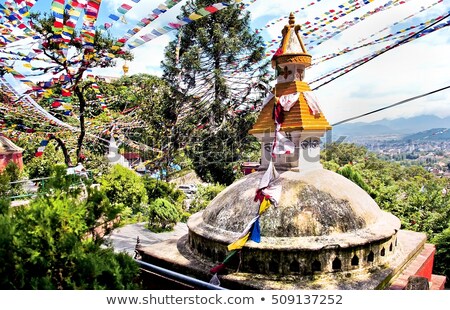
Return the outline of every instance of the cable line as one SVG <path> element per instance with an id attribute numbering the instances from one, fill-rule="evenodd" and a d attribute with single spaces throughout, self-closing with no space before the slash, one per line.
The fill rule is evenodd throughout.
<path id="1" fill-rule="evenodd" d="M 340 125 L 340 124 L 366 116 L 400 105 L 426 96 L 431 95 L 450 88 L 450 84 L 449 86 L 444 87 L 430 92 L 413 97 L 406 99 L 390 105 L 371 111 L 357 116 L 342 120 L 338 122 L 331 125 L 332 126 Z"/>
<path id="2" fill-rule="evenodd" d="M 442 21 L 450 17 L 450 13 L 448 13 L 448 14 L 437 20 L 433 23 L 424 28 L 417 32 L 400 41 L 388 48 L 375 55 L 374 55 L 366 61 L 363 62 L 348 70 L 333 78 L 328 81 L 327 81 L 312 89 L 312 90 L 316 90 L 321 87 L 331 82 L 344 75 L 365 64 L 388 51 L 389 51 L 398 46 L 405 43 L 409 40 L 428 29 Z"/>

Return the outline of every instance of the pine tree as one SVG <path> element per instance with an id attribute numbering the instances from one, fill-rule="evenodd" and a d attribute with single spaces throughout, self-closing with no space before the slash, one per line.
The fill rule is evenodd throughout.
<path id="1" fill-rule="evenodd" d="M 267 72 L 267 64 L 264 60 L 264 50 L 261 37 L 249 28 L 250 15 L 237 4 L 230 4 L 228 7 L 183 26 L 178 33 L 178 38 L 170 43 L 166 49 L 163 64 L 164 76 L 178 91 L 180 97 L 177 101 L 178 115 L 177 125 L 187 132 L 187 154 L 193 159 L 196 172 L 205 180 L 223 183 L 230 183 L 234 180 L 233 168 L 242 155 L 255 141 L 247 133 L 255 120 L 255 114 L 266 89 L 262 88 Z M 186 16 L 202 8 L 217 3 L 213 0 L 197 0 L 188 2 L 182 9 L 182 16 Z"/>

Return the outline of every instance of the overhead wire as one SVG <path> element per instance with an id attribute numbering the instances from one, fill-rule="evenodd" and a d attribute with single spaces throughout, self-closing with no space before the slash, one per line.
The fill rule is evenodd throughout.
<path id="1" fill-rule="evenodd" d="M 311 89 L 313 90 L 313 91 L 318 89 L 323 86 L 324 86 L 337 79 L 367 63 L 372 60 L 381 55 L 403 44 L 408 42 L 411 39 L 430 28 L 439 23 L 450 17 L 450 13 L 445 14 L 442 18 L 438 18 L 437 20 L 426 27 L 413 34 L 398 42 L 389 47 L 386 48 L 380 52 L 374 55 L 369 56 L 366 60 L 358 64 L 354 67 L 349 69 L 333 78 Z"/>
<path id="2" fill-rule="evenodd" d="M 450 89 L 450 85 L 443 87 L 426 93 L 409 98 L 390 105 L 383 107 L 352 117 L 342 120 L 331 125 L 332 126 L 336 126 L 356 119 L 376 113 L 385 110 L 389 109 L 393 107 L 413 101 L 433 94 L 449 89 Z"/>

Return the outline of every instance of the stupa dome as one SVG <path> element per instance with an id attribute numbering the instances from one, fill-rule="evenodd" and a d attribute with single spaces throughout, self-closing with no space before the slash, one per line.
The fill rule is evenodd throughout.
<path id="1" fill-rule="evenodd" d="M 283 274 L 295 273 L 308 274 L 314 272 L 327 272 L 367 268 L 372 266 L 385 264 L 394 254 L 397 246 L 396 234 L 400 227 L 400 220 L 389 213 L 382 211 L 371 197 L 357 185 L 340 175 L 324 169 L 302 172 L 284 171 L 276 182 L 281 182 L 283 191 L 277 207 L 272 206 L 260 216 L 261 234 L 261 243 L 247 241 L 242 251 L 241 271 L 263 273 L 279 272 Z M 205 210 L 192 216 L 188 221 L 189 233 L 189 244 L 194 251 L 206 258 L 218 261 L 227 254 L 227 245 L 237 239 L 245 227 L 258 213 L 259 203 L 254 201 L 255 193 L 264 172 L 257 172 L 248 175 L 228 187 L 215 198 Z"/>

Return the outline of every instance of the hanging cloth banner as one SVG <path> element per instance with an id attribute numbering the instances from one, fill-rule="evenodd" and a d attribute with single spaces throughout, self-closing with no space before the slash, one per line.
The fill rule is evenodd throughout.
<path id="1" fill-rule="evenodd" d="M 309 46 L 309 50 L 315 49 L 313 48 L 319 45 L 341 33 L 343 31 L 355 25 L 369 17 L 381 12 L 388 10 L 400 5 L 405 4 L 413 0 L 395 0 L 393 1 L 389 1 L 383 5 L 380 6 L 366 13 L 359 17 L 355 17 L 353 20 L 344 23 L 340 26 L 336 27 L 337 31 L 329 32 L 328 31 L 323 35 L 320 36 L 313 40 L 308 40 L 308 36 L 305 45 Z"/>
<path id="2" fill-rule="evenodd" d="M 55 19 L 53 26 L 53 30 L 55 35 L 61 35 L 63 29 L 64 23 L 64 12 L 65 0 L 53 0 L 51 7 L 52 14 Z"/>
<path id="3" fill-rule="evenodd" d="M 195 12 L 190 14 L 189 17 L 184 17 L 168 24 L 168 25 L 155 29 L 151 30 L 150 32 L 131 42 L 127 45 L 131 50 L 146 43 L 156 38 L 173 30 L 177 30 L 184 25 L 192 22 L 205 16 L 212 14 L 221 10 L 229 6 L 229 4 L 223 2 L 221 3 L 217 3 L 207 7 L 200 9 Z"/>
<path id="4" fill-rule="evenodd" d="M 136 26 L 128 30 L 126 34 L 115 42 L 112 47 L 112 50 L 118 50 L 125 45 L 125 44 L 130 38 L 136 34 L 142 29 L 148 25 L 162 14 L 164 13 L 181 1 L 182 0 L 166 0 L 165 3 L 159 4 L 157 8 L 152 11 L 147 17 L 145 17 L 138 22 Z M 118 19 L 123 19 L 124 16 L 118 16 L 114 14 L 110 14 L 108 17 L 114 21 L 111 23 L 104 23 L 106 24 L 99 27 L 102 29 L 107 29 L 113 26 L 114 22 L 120 20 Z M 141 0 L 132 0 L 133 2 L 137 3 Z"/>
<path id="5" fill-rule="evenodd" d="M 22 20 L 22 16 L 12 11 L 11 11 L 2 5 L 0 3 L 0 12 L 4 13 L 6 18 L 12 26 L 21 30 L 27 34 L 31 34 L 35 32 L 20 20 Z"/>
<path id="6" fill-rule="evenodd" d="M 4 78 L 0 78 L 0 85 L 4 86 L 11 94 L 10 96 L 22 106 L 26 109 L 32 110 L 34 114 L 38 114 L 45 118 L 50 124 L 57 125 L 63 127 L 72 131 L 78 131 L 78 128 L 72 126 L 62 121 L 55 117 L 46 110 L 41 107 L 33 98 L 26 94 L 22 95 L 16 92 L 15 88 L 10 85 Z M 13 71 L 13 73 L 15 73 L 20 75 L 18 72 Z"/>
<path id="7" fill-rule="evenodd" d="M 322 113 L 320 107 L 318 103 L 318 100 L 315 94 L 311 91 L 307 91 L 303 92 L 304 97 L 313 115 L 316 116 L 320 115 Z"/>
<path id="8" fill-rule="evenodd" d="M 385 42 L 394 41 L 401 41 L 411 34 L 406 32 L 413 30 L 419 29 L 420 30 L 429 25 L 436 20 L 434 19 L 421 23 L 417 25 L 413 25 L 402 29 L 371 41 L 357 46 L 351 47 L 347 47 L 336 53 L 333 53 L 319 57 L 316 57 L 316 59 L 312 65 L 316 65 L 323 62 L 334 58 L 348 53 L 361 48 Z M 421 13 L 437 4 L 441 3 L 444 0 L 440 0 L 436 2 L 425 8 L 423 8 L 419 11 L 406 17 L 401 21 L 406 21 L 406 20 L 415 16 L 420 13 Z M 376 34 L 389 29 L 389 28 L 399 24 L 401 22 L 396 22 L 388 27 L 386 27 L 379 31 L 366 38 L 361 39 L 358 43 L 366 41 L 370 38 L 374 37 Z"/>
<path id="9" fill-rule="evenodd" d="M 78 21 L 82 11 L 83 11 L 87 4 L 87 0 L 71 0 L 68 5 L 66 11 L 69 17 L 63 27 L 62 34 L 63 41 L 66 43 L 69 43 L 73 34 Z"/>
<path id="10" fill-rule="evenodd" d="M 30 9 L 33 7 L 37 0 L 14 0 L 18 9 L 18 11 L 22 16 L 27 17 L 29 14 Z"/>
<path id="11" fill-rule="evenodd" d="M 45 139 L 40 142 L 40 145 L 37 150 L 35 154 L 35 157 L 41 157 L 43 155 L 45 148 L 48 144 L 48 139 Z"/>
<path id="12" fill-rule="evenodd" d="M 300 94 L 296 92 L 296 93 L 285 95 L 284 95 L 279 98 L 279 102 L 283 108 L 284 111 L 289 111 L 293 106 L 296 102 L 298 102 Z"/>
<path id="13" fill-rule="evenodd" d="M 393 45 L 388 45 L 370 54 L 368 54 L 360 58 L 337 69 L 323 75 L 309 82 L 310 85 L 326 78 L 331 77 L 328 81 L 334 80 L 334 75 L 338 75 L 339 73 L 349 71 L 356 67 L 362 63 L 364 63 L 382 53 L 386 52 L 387 50 L 391 50 Z M 445 23 L 439 24 L 420 33 L 413 37 L 412 34 L 409 34 L 410 38 L 409 39 L 394 47 L 395 48 L 431 33 L 444 28 L 450 26 L 450 20 Z M 432 20 L 435 22 L 440 20 L 445 16 L 440 16 Z M 394 43 L 397 44 L 398 42 Z"/>
<path id="14" fill-rule="evenodd" d="M 98 15 L 100 6 L 102 0 L 88 0 L 87 4 L 85 8 L 85 12 L 81 34 L 82 41 L 83 43 L 83 47 L 87 50 L 93 50 L 93 46 L 95 33 L 95 27 L 94 25 L 97 20 Z"/>
<path id="15" fill-rule="evenodd" d="M 350 13 L 359 9 L 363 6 L 374 1 L 349 0 L 346 4 L 338 5 L 339 9 L 333 10 L 329 10 L 324 13 L 325 17 L 322 19 L 319 17 L 315 17 L 313 21 L 308 21 L 300 25 L 305 44 L 310 51 L 315 47 L 338 34 L 362 21 L 368 17 L 396 6 L 404 4 L 413 0 L 392 0 L 366 13 L 360 17 L 355 17 L 353 20 L 345 22 L 341 25 L 337 27 L 333 26 L 335 30 L 333 32 L 326 30 L 325 26 L 334 22 L 342 17 L 346 16 Z M 281 37 L 278 38 L 271 41 L 267 48 L 271 47 L 277 43 Z M 271 49 L 270 53 L 266 53 L 266 57 L 272 55 L 277 51 Z M 322 31 L 325 35 L 316 35 L 317 31 Z M 315 35 L 315 39 L 311 38 Z"/>

